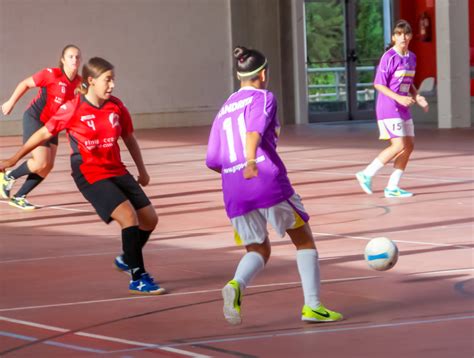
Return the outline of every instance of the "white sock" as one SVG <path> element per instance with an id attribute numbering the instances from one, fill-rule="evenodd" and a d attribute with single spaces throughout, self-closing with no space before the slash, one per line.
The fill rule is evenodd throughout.
<path id="1" fill-rule="evenodd" d="M 315 249 L 304 249 L 302 250 L 297 250 L 297 264 L 302 284 L 305 302 L 305 304 L 314 309 L 320 305 L 319 297 L 320 285 L 320 275 L 318 253 Z"/>
<path id="2" fill-rule="evenodd" d="M 395 169 L 391 175 L 388 182 L 387 188 L 391 190 L 393 190 L 397 188 L 399 184 L 401 178 L 404 172 L 403 170 L 399 169 Z"/>
<path id="3" fill-rule="evenodd" d="M 245 289 L 253 278 L 264 268 L 265 262 L 262 256 L 256 252 L 252 251 L 245 254 L 240 261 L 237 268 L 234 276 L 234 280 L 238 281 L 241 287 L 241 290 Z"/>
<path id="4" fill-rule="evenodd" d="M 382 168 L 383 168 L 384 164 L 377 158 L 375 158 L 363 171 L 364 175 L 371 177 L 373 177 L 377 172 L 379 170 Z"/>

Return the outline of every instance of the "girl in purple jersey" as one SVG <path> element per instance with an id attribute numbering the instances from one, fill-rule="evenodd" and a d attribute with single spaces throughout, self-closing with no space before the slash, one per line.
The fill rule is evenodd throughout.
<path id="1" fill-rule="evenodd" d="M 226 284 L 222 290 L 224 305 L 223 310 L 225 318 L 231 324 L 241 324 L 241 298 L 243 292 L 250 282 L 264 267 L 270 256 L 271 249 L 268 237 L 267 221 L 281 237 L 288 233 L 297 250 L 296 258 L 304 295 L 304 303 L 301 319 L 310 322 L 325 322 L 342 320 L 342 314 L 327 309 L 320 303 L 320 277 L 318 256 L 311 229 L 308 223 L 309 217 L 305 211 L 300 198 L 294 191 L 288 178 L 285 166 L 276 151 L 278 137 L 280 126 L 277 117 L 277 105 L 274 95 L 266 89 L 268 81 L 268 60 L 259 51 L 242 47 L 237 47 L 233 50 L 236 61 L 237 75 L 241 82 L 241 88 L 230 96 L 217 115 L 213 123 L 209 139 L 206 162 L 209 168 L 221 173 L 225 207 L 234 229 L 236 241 L 244 243 L 247 252 L 240 261 L 233 279 Z"/>
<path id="2" fill-rule="evenodd" d="M 428 111 L 428 104 L 424 97 L 418 94 L 413 82 L 416 66 L 416 55 L 407 49 L 412 38 L 412 28 L 406 20 L 399 20 L 393 30 L 391 47 L 383 55 L 377 68 L 374 86 L 378 93 L 376 108 L 377 121 L 380 133 L 380 140 L 390 140 L 390 145 L 385 149 L 362 171 L 357 173 L 356 177 L 363 190 L 368 194 L 372 194 L 372 177 L 387 163 L 394 159 L 394 170 L 384 191 L 385 197 L 412 197 L 412 193 L 399 188 L 399 183 L 414 147 L 414 126 L 409 107 L 416 103 L 422 107 L 424 111 Z"/>

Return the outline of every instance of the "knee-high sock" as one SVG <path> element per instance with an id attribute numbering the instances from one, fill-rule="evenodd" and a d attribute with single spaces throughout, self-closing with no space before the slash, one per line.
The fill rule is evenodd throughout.
<path id="1" fill-rule="evenodd" d="M 138 226 L 133 226 L 122 229 L 122 243 L 124 255 L 124 259 L 130 268 L 132 275 L 132 280 L 138 280 L 145 271 L 143 259 L 142 250 L 140 243 L 140 234 Z"/>
<path id="2" fill-rule="evenodd" d="M 140 234 L 140 243 L 142 250 L 143 248 L 147 242 L 152 232 L 153 231 L 147 231 L 140 229 L 139 228 Z"/>
<path id="3" fill-rule="evenodd" d="M 363 173 L 367 176 L 372 177 L 385 165 L 377 158 L 375 158 L 363 171 Z"/>
<path id="4" fill-rule="evenodd" d="M 24 161 L 20 166 L 10 172 L 8 175 L 9 178 L 17 179 L 25 175 L 30 174 L 32 173 L 30 169 L 28 168 L 27 161 Z"/>
<path id="5" fill-rule="evenodd" d="M 14 196 L 16 197 L 20 197 L 25 196 L 29 193 L 44 180 L 44 178 L 34 173 L 30 173 L 27 178 L 19 190 Z"/>
<path id="6" fill-rule="evenodd" d="M 305 304 L 313 308 L 317 308 L 320 304 L 319 298 L 320 288 L 320 275 L 318 253 L 315 249 L 303 249 L 297 251 L 297 264 L 302 284 L 305 302 Z"/>
<path id="7" fill-rule="evenodd" d="M 255 276 L 264 268 L 265 262 L 263 257 L 257 252 L 252 251 L 245 254 L 240 261 L 237 268 L 234 276 L 234 280 L 238 281 L 241 287 L 241 290 L 244 290 Z"/>
<path id="8" fill-rule="evenodd" d="M 391 175 L 388 182 L 387 187 L 387 188 L 392 190 L 396 189 L 399 185 L 400 180 L 404 172 L 403 170 L 399 169 L 395 169 Z"/>

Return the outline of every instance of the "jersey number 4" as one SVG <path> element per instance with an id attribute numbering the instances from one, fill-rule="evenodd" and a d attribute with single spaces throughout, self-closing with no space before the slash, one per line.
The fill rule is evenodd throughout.
<path id="1" fill-rule="evenodd" d="M 229 159 L 230 163 L 236 162 L 237 157 L 235 145 L 234 136 L 232 125 L 232 118 L 228 116 L 223 122 L 223 128 L 225 132 L 227 141 L 229 155 Z M 238 130 L 243 150 L 243 156 L 245 159 L 246 155 L 245 149 L 246 147 L 246 131 L 247 133 L 245 121 L 243 112 L 237 117 Z"/>

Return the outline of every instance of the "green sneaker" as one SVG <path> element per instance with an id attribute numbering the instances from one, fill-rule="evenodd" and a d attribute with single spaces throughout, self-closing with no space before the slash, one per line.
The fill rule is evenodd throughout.
<path id="1" fill-rule="evenodd" d="M 330 322 L 342 320 L 343 318 L 342 314 L 326 309 L 322 304 L 317 308 L 313 310 L 310 306 L 304 305 L 302 311 L 302 315 L 301 317 L 302 321 L 313 322 Z"/>
<path id="2" fill-rule="evenodd" d="M 230 324 L 235 325 L 241 324 L 242 321 L 241 316 L 241 295 L 240 284 L 235 280 L 231 280 L 226 284 L 222 290 L 222 296 L 224 301 L 223 308 L 224 317 Z"/>
<path id="3" fill-rule="evenodd" d="M 37 208 L 36 206 L 30 203 L 29 202 L 26 198 L 25 196 L 20 197 L 16 197 L 14 196 L 8 201 L 9 205 L 16 207 L 23 210 L 33 210 Z"/>
<path id="4" fill-rule="evenodd" d="M 385 188 L 384 190 L 384 194 L 386 198 L 399 197 L 412 197 L 413 195 L 413 193 L 406 191 L 397 187 L 398 188 L 392 189 Z"/>
<path id="5" fill-rule="evenodd" d="M 9 175 L 10 171 L 5 173 L 1 172 L 0 173 L 0 195 L 5 199 L 9 199 L 11 189 L 15 181 L 15 179 L 9 177 Z"/>
<path id="6" fill-rule="evenodd" d="M 357 173 L 356 172 L 356 177 L 361 187 L 365 193 L 369 194 L 373 194 L 373 192 L 371 188 L 372 182 L 371 184 L 372 178 L 372 177 L 365 175 L 362 171 Z"/>

